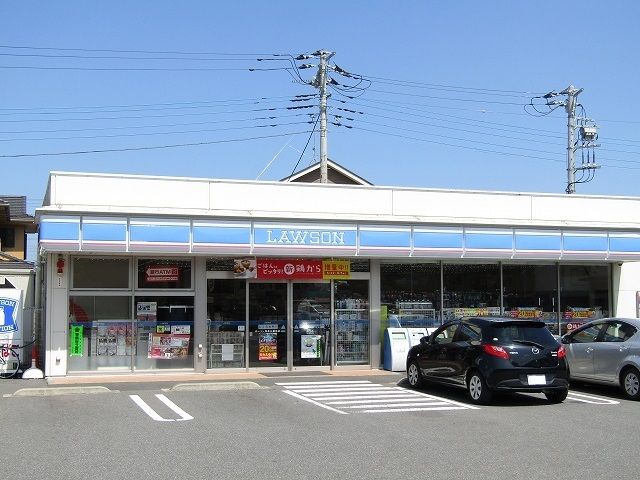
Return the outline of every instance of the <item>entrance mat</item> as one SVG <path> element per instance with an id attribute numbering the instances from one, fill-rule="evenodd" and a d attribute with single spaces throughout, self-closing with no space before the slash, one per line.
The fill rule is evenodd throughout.
<path id="1" fill-rule="evenodd" d="M 321 376 L 326 376 L 331 375 L 327 372 L 302 372 L 296 371 L 298 372 L 282 372 L 260 373 L 265 377 L 269 378 L 290 377 L 298 377 Z"/>

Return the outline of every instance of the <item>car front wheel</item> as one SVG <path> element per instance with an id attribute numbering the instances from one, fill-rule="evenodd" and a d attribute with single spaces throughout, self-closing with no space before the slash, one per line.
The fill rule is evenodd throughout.
<path id="1" fill-rule="evenodd" d="M 408 381 L 411 387 L 415 388 L 419 388 L 423 386 L 424 382 L 418 366 L 415 361 L 411 361 L 407 368 L 407 375 Z"/>
<path id="2" fill-rule="evenodd" d="M 568 389 L 562 389 L 560 390 L 552 390 L 544 392 L 547 399 L 550 403 L 562 403 L 566 398 L 568 394 Z"/>
<path id="3" fill-rule="evenodd" d="M 473 403 L 486 405 L 489 404 L 492 398 L 492 393 L 486 383 L 486 382 L 479 372 L 475 371 L 470 374 L 467 383 L 467 388 L 470 399 Z"/>
<path id="4" fill-rule="evenodd" d="M 636 400 L 640 399 L 640 374 L 636 368 L 630 367 L 624 371 L 622 375 L 622 382 L 621 382 L 623 390 L 626 396 L 631 399 Z"/>

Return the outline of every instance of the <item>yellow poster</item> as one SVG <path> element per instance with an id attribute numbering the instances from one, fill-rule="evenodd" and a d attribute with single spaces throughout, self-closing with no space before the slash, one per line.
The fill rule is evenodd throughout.
<path id="1" fill-rule="evenodd" d="M 350 260 L 323 260 L 322 263 L 323 279 L 350 279 Z"/>

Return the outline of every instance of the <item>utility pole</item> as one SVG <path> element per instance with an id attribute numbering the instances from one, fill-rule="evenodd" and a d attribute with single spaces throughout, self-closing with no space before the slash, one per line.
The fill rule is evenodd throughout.
<path id="1" fill-rule="evenodd" d="M 312 85 L 320 90 L 320 163 L 321 183 L 328 183 L 328 174 L 327 161 L 328 157 L 327 148 L 327 88 L 327 66 L 329 60 L 336 52 L 319 51 L 314 54 L 320 55 L 320 62 L 317 74 Z"/>
<path id="2" fill-rule="evenodd" d="M 577 103 L 577 97 L 584 89 L 576 89 L 572 84 L 560 93 L 568 96 L 564 106 L 568 116 L 567 126 L 568 130 L 567 149 L 567 186 L 566 193 L 569 194 L 575 193 L 575 175 L 576 171 L 575 166 L 575 141 L 574 137 L 576 126 L 575 112 Z"/>
<path id="3" fill-rule="evenodd" d="M 579 139 L 576 138 L 577 121 L 575 109 L 579 106 L 584 109 L 577 101 L 577 97 L 584 89 L 578 89 L 572 85 L 570 85 L 559 93 L 552 91 L 543 96 L 547 101 L 547 105 L 552 111 L 563 105 L 567 114 L 567 181 L 566 194 L 575 194 L 577 183 L 585 183 L 592 180 L 596 169 L 601 168 L 595 162 L 595 147 L 601 146 L 594 143 L 597 139 L 597 127 L 593 121 L 585 117 L 579 118 L 580 124 Z M 582 149 L 582 165 L 577 168 L 575 162 L 575 154 L 578 149 Z M 560 95 L 566 96 L 566 100 L 550 100 Z M 580 179 L 576 180 L 576 171 L 582 172 Z M 585 150 L 587 159 L 585 164 Z"/>

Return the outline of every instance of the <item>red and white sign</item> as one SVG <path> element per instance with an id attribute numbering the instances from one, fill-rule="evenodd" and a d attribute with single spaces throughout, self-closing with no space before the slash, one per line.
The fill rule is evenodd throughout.
<path id="1" fill-rule="evenodd" d="M 179 280 L 179 267 L 175 266 L 148 266 L 145 271 L 145 282 L 174 282 Z"/>
<path id="2" fill-rule="evenodd" d="M 257 279 L 323 279 L 322 260 L 308 259 L 257 259 Z"/>

